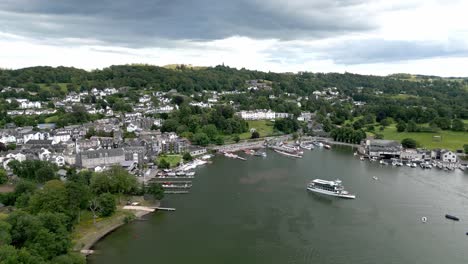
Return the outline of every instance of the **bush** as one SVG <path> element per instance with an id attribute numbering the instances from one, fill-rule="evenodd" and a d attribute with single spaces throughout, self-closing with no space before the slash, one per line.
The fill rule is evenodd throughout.
<path id="1" fill-rule="evenodd" d="M 402 122 L 400 122 L 396 125 L 397 131 L 398 132 L 404 132 L 406 129 L 406 123 Z"/>
<path id="2" fill-rule="evenodd" d="M 189 152 L 186 152 L 183 156 L 183 160 L 187 162 L 189 162 L 193 160 L 193 158 Z"/>
<path id="3" fill-rule="evenodd" d="M 158 168 L 163 169 L 168 169 L 170 168 L 170 164 L 167 160 L 166 162 L 166 159 L 162 158 L 163 159 L 160 159 L 158 163 L 157 162 Z"/>
<path id="4" fill-rule="evenodd" d="M 255 139 L 260 137 L 260 136 L 259 132 L 255 131 L 253 133 L 252 131 L 251 138 L 251 139 Z"/>
<path id="5" fill-rule="evenodd" d="M 2 169 L 0 169 L 0 184 L 3 184 L 7 182 L 8 181 L 8 177 L 6 171 Z"/>

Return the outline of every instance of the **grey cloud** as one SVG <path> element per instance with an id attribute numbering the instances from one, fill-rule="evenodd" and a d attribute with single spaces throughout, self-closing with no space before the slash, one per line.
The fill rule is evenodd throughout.
<path id="1" fill-rule="evenodd" d="M 361 9 L 367 0 L 291 0 L 287 1 L 235 0 L 230 1 L 214 0 L 107 0 L 52 0 L 48 1 L 26 0 L 1 0 L 0 5 L 0 31 L 41 39 L 62 38 L 87 38 L 119 45 L 137 47 L 171 45 L 173 40 L 207 41 L 239 35 L 258 39 L 271 38 L 283 40 L 324 38 L 351 32 L 362 32 L 373 28 L 372 19 L 365 15 L 365 9 Z"/>
<path id="2" fill-rule="evenodd" d="M 359 64 L 368 64 L 386 62 L 404 61 L 435 58 L 442 57 L 453 57 L 468 56 L 468 48 L 464 42 L 454 40 L 447 43 L 449 44 L 434 42 L 403 41 L 372 39 L 366 40 L 347 41 L 332 47 L 326 52 L 321 55 L 322 58 L 332 59 L 335 63 L 348 65 Z"/>

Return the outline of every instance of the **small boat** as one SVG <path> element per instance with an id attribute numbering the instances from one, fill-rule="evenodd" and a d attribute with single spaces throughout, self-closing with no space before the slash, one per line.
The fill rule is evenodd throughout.
<path id="1" fill-rule="evenodd" d="M 189 176 L 194 176 L 195 174 L 195 172 L 193 171 L 189 172 L 187 172 L 186 175 Z"/>
<path id="2" fill-rule="evenodd" d="M 428 222 L 427 221 L 427 216 L 426 218 L 425 216 L 421 218 L 421 221 L 424 223 Z"/>
<path id="3" fill-rule="evenodd" d="M 382 165 L 388 165 L 388 163 L 383 160 L 380 160 L 379 164 L 380 163 Z"/>
<path id="4" fill-rule="evenodd" d="M 331 146 L 326 144 L 322 146 L 325 147 L 323 148 L 330 150 L 331 148 Z"/>
<path id="5" fill-rule="evenodd" d="M 412 163 L 411 166 L 412 168 L 416 168 L 417 166 L 417 164 L 416 163 Z"/>
<path id="6" fill-rule="evenodd" d="M 353 155 L 356 156 L 359 154 L 356 152 L 354 152 Z"/>
<path id="7" fill-rule="evenodd" d="M 366 160 L 365 159 L 364 156 L 361 156 L 360 159 L 362 161 Z"/>
<path id="8" fill-rule="evenodd" d="M 267 156 L 266 152 L 257 151 L 257 153 L 256 151 L 254 155 L 257 156 L 266 157 Z"/>
<path id="9" fill-rule="evenodd" d="M 378 177 L 374 176 L 373 177 L 372 176 L 373 180 L 378 180 Z"/>
<path id="10" fill-rule="evenodd" d="M 446 213 L 445 218 L 455 221 L 459 221 L 460 219 L 458 217 L 447 214 Z"/>

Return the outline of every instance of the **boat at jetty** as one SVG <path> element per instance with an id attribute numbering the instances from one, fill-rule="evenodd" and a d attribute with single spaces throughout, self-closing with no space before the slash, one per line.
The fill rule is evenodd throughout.
<path id="1" fill-rule="evenodd" d="M 313 144 L 318 147 L 320 148 L 324 146 L 323 143 L 316 141 L 314 141 Z"/>
<path id="2" fill-rule="evenodd" d="M 245 161 L 246 161 L 246 159 L 242 157 L 241 157 L 238 155 L 233 153 L 225 152 L 224 155 L 226 157 L 235 159 L 239 159 Z"/>
<path id="3" fill-rule="evenodd" d="M 294 153 L 283 151 L 278 149 L 274 149 L 274 151 L 280 154 L 292 157 L 298 158 L 302 158 L 302 155 L 298 154 L 299 153 Z"/>
<path id="4" fill-rule="evenodd" d="M 266 152 L 262 151 L 258 151 L 253 154 L 256 156 L 267 157 L 267 156 Z"/>
<path id="5" fill-rule="evenodd" d="M 322 146 L 326 149 L 330 150 L 331 148 L 331 146 L 326 144 L 325 144 Z"/>
<path id="6" fill-rule="evenodd" d="M 326 195 L 332 196 L 349 199 L 355 199 L 356 197 L 355 195 L 351 194 L 347 191 L 345 191 L 341 180 L 338 179 L 334 181 L 328 181 L 320 179 L 315 179 L 309 183 L 307 187 L 307 190 L 313 192 Z"/>
<path id="7" fill-rule="evenodd" d="M 302 143 L 301 142 L 300 147 L 307 150 L 311 150 L 314 149 L 314 145 L 312 144 L 306 143 Z"/>

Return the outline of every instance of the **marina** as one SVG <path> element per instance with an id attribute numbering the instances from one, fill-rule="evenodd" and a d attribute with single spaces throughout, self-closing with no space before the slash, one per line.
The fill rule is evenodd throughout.
<path id="1" fill-rule="evenodd" d="M 107 263 L 131 263 L 152 264 L 156 253 L 160 262 L 177 264 L 192 263 L 229 263 L 234 259 L 238 262 L 259 264 L 286 263 L 308 264 L 313 263 L 378 263 L 382 264 L 405 263 L 439 264 L 444 263 L 468 263 L 468 257 L 465 252 L 468 245 L 466 223 L 467 213 L 466 198 L 467 174 L 459 169 L 446 174 L 439 170 L 391 166 L 384 166 L 376 162 L 360 162 L 350 148 L 334 146 L 332 151 L 319 150 L 305 151 L 302 159 L 291 159 L 267 149 L 268 157 L 264 159 L 252 156 L 244 162 L 218 155 L 213 158 L 213 164 L 196 169 L 196 182 L 187 195 L 171 195 L 164 199 L 160 206 L 178 208 L 175 212 L 157 212 L 147 217 L 147 221 L 138 221 L 122 227 L 107 236 L 92 249 L 99 253 L 89 256 L 90 264 Z M 305 190 L 308 183 L 315 178 L 332 181 L 339 177 L 343 182 L 345 189 L 357 195 L 356 199 L 350 200 L 318 194 Z M 459 222 L 444 218 L 447 213 L 460 218 Z M 181 248 L 188 249 L 184 254 L 179 254 Z M 199 237 L 204 237 L 204 243 L 200 243 Z M 374 246 L 369 250 L 369 243 Z"/>

